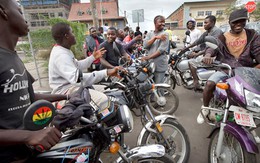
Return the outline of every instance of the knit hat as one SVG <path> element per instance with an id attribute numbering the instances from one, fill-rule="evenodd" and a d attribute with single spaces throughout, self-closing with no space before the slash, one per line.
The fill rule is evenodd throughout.
<path id="1" fill-rule="evenodd" d="M 243 8 L 244 9 L 239 9 L 234 11 L 230 14 L 229 21 L 231 23 L 232 23 L 238 20 L 245 19 L 247 20 L 248 18 L 248 13 L 247 9 Z"/>

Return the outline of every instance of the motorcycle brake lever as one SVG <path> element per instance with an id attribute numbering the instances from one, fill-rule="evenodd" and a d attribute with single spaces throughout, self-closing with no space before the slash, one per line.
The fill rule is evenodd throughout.
<path id="1" fill-rule="evenodd" d="M 32 147 L 34 148 L 34 149 L 42 153 L 42 152 L 46 151 L 43 145 L 39 144 Z"/>

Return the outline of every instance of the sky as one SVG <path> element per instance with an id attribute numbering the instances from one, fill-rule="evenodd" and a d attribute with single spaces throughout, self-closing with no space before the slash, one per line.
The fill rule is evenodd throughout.
<path id="1" fill-rule="evenodd" d="M 126 11 L 126 17 L 128 21 L 128 26 L 132 27 L 133 31 L 134 30 L 138 24 L 132 22 L 132 11 L 134 10 L 138 10 L 143 9 L 144 11 L 144 22 L 140 22 L 139 24 L 141 32 L 145 31 L 145 30 L 149 31 L 154 29 L 154 25 L 153 21 L 154 17 L 158 15 L 162 15 L 166 18 L 177 9 L 185 2 L 203 1 L 205 0 L 118 0 L 119 6 L 119 14 L 120 16 L 124 16 L 124 11 Z M 237 0 L 241 2 L 240 3 L 244 4 L 248 1 L 251 1 L 249 0 Z M 88 0 L 81 0 L 82 3 L 87 2 L 91 2 Z M 211 0 L 207 0 L 205 1 L 209 1 Z"/>
<path id="2" fill-rule="evenodd" d="M 135 29 L 138 24 L 132 22 L 132 11 L 135 10 L 144 9 L 144 22 L 140 22 L 139 24 L 141 32 L 148 30 L 148 31 L 154 29 L 154 25 L 153 20 L 156 15 L 162 15 L 166 17 L 166 18 L 179 7 L 184 3 L 182 2 L 199 1 L 203 1 L 201 0 L 118 0 L 119 6 L 119 14 L 120 16 L 124 16 L 124 11 L 126 11 L 126 17 L 128 21 L 128 26 L 132 27 L 135 31 Z M 91 2 L 88 0 L 81 0 L 82 3 L 87 2 Z"/>

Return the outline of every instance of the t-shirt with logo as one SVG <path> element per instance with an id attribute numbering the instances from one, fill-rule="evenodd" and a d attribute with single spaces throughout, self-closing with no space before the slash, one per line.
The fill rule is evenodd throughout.
<path id="1" fill-rule="evenodd" d="M 247 43 L 247 38 L 245 30 L 244 29 L 241 33 L 237 34 L 233 34 L 229 32 L 224 33 L 224 35 L 226 39 L 226 44 L 228 49 L 231 55 L 232 54 L 237 60 L 242 53 Z"/>
<path id="2" fill-rule="evenodd" d="M 24 65 L 16 53 L 12 51 L 10 51 L 0 48 L 0 68 L 1 66 L 0 73 L 0 129 L 21 129 L 22 127 L 23 114 L 31 103 L 31 101 L 34 97 L 32 85 L 33 78 L 27 71 Z M 21 146 L 10 146 L 8 147 L 0 147 L 0 156 L 1 162 L 8 162 L 11 157 L 15 157 L 15 154 Z M 21 150 L 20 153 L 24 153 Z M 9 156 L 9 158 L 6 157 Z"/>

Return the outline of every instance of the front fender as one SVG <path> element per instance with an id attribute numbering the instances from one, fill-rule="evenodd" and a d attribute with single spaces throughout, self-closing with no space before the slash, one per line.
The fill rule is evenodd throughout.
<path id="1" fill-rule="evenodd" d="M 143 158 L 149 158 L 154 157 L 152 158 L 157 158 L 161 157 L 165 155 L 165 150 L 164 146 L 157 144 L 151 144 L 153 145 L 148 145 L 136 147 L 127 152 L 126 156 L 130 161 L 137 160 Z M 122 160 L 122 158 L 119 158 L 115 161 L 118 163 L 120 163 Z"/>
<path id="2" fill-rule="evenodd" d="M 138 137 L 137 144 L 139 147 L 141 144 L 141 142 L 145 132 L 148 130 L 149 132 L 153 132 L 156 133 L 156 130 L 151 128 L 152 124 L 152 122 L 150 121 L 144 126 L 146 127 L 143 127 Z M 176 117 L 172 115 L 158 115 L 160 116 L 157 116 L 154 118 L 158 121 L 160 121 L 160 125 L 161 125 L 168 119 L 174 119 L 175 121 Z"/>
<path id="3" fill-rule="evenodd" d="M 244 149 L 246 149 L 247 152 L 255 154 L 259 153 L 259 152 L 256 141 L 255 140 L 253 136 L 249 131 L 242 127 L 234 123 L 228 122 L 227 122 L 224 128 L 224 131 L 228 133 L 230 133 L 237 139 Z M 209 138 L 211 137 L 213 133 L 218 129 L 220 128 L 215 128 L 211 133 L 209 136 Z"/>
<path id="4" fill-rule="evenodd" d="M 160 84 L 155 84 L 155 88 L 158 87 L 162 87 L 168 88 L 172 87 L 168 84 L 164 83 L 158 83 Z"/>

